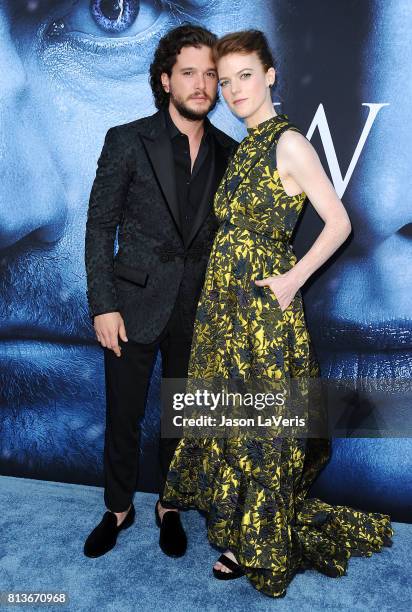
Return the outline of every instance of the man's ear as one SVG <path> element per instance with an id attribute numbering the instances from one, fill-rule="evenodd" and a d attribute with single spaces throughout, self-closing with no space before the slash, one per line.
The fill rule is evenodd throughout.
<path id="1" fill-rule="evenodd" d="M 169 93 L 170 87 L 170 80 L 168 75 L 166 74 L 168 73 L 162 73 L 161 76 L 161 82 L 164 89 L 166 93 Z"/>
<path id="2" fill-rule="evenodd" d="M 276 77 L 276 70 L 272 67 L 270 68 L 269 68 L 266 74 L 269 86 L 271 87 L 274 85 Z"/>

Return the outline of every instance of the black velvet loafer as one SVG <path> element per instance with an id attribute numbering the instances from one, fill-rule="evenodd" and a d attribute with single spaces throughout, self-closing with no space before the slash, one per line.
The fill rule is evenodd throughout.
<path id="1" fill-rule="evenodd" d="M 117 516 L 112 512 L 106 511 L 101 521 L 88 536 L 84 545 L 84 552 L 85 556 L 92 558 L 100 557 L 110 551 L 116 544 L 118 534 L 121 530 L 126 529 L 133 524 L 135 517 L 135 509 L 133 503 L 126 516 L 120 525 L 117 527 Z"/>
<path id="2" fill-rule="evenodd" d="M 167 555 L 171 557 L 180 557 L 185 554 L 187 546 L 187 538 L 180 520 L 179 512 L 171 511 L 165 512 L 161 521 L 158 511 L 158 501 L 155 506 L 155 511 L 156 525 L 160 528 L 159 543 L 161 550 Z"/>

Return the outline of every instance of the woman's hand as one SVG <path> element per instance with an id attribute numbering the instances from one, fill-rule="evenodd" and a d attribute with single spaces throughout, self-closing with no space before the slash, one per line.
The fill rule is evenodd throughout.
<path id="1" fill-rule="evenodd" d="M 268 287 L 274 294 L 283 313 L 289 305 L 290 305 L 301 285 L 293 270 L 286 271 L 287 272 L 259 280 L 255 280 L 255 285 L 262 287 Z"/>

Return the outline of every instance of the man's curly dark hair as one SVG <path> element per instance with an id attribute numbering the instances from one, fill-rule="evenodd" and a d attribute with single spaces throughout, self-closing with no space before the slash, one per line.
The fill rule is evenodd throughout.
<path id="1" fill-rule="evenodd" d="M 208 30 L 200 26 L 188 23 L 186 23 L 171 30 L 164 36 L 160 39 L 154 55 L 154 59 L 150 66 L 150 83 L 154 98 L 156 108 L 160 109 L 168 106 L 170 94 L 165 91 L 161 82 L 161 74 L 166 73 L 170 77 L 178 55 L 183 47 L 191 46 L 195 47 L 206 46 L 212 48 L 218 37 Z"/>

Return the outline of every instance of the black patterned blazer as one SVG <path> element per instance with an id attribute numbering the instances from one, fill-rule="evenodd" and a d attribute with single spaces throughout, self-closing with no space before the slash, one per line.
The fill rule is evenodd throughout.
<path id="1" fill-rule="evenodd" d="M 159 111 L 151 116 L 111 128 L 107 132 L 90 195 L 85 238 L 85 259 L 87 279 L 87 295 L 91 316 L 118 311 L 123 317 L 128 338 L 146 344 L 156 339 L 166 325 L 176 301 L 179 297 L 183 314 L 184 333 L 191 338 L 196 310 L 211 247 L 218 224 L 213 212 L 213 197 L 226 168 L 229 157 L 237 143 L 209 122 L 212 135 L 212 164 L 189 238 L 185 243 L 180 229 L 179 210 L 176 192 L 173 155 L 163 112 Z M 114 246 L 117 234 L 118 250 L 114 257 Z"/>

